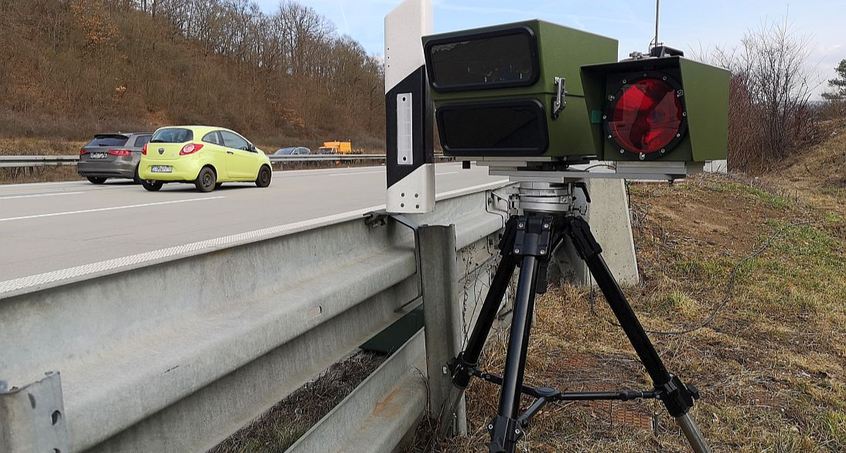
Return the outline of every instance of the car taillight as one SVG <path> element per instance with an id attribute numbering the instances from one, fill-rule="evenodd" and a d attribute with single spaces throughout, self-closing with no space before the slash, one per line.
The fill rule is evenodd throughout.
<path id="1" fill-rule="evenodd" d="M 202 149 L 203 145 L 201 144 L 195 144 L 189 143 L 184 146 L 181 150 L 179 154 L 180 155 L 188 155 L 198 151 Z"/>
<path id="2" fill-rule="evenodd" d="M 80 149 L 79 154 L 79 155 L 83 155 L 87 154 L 87 151 L 83 148 L 84 149 Z"/>
<path id="3" fill-rule="evenodd" d="M 624 85 L 618 96 L 611 104 L 608 119 L 609 136 L 624 150 L 638 155 L 641 160 L 654 156 L 662 155 L 671 150 L 673 142 L 680 138 L 686 125 L 685 114 L 681 99 L 682 91 L 669 83 L 667 78 L 645 77 Z"/>
<path id="4" fill-rule="evenodd" d="M 145 143 L 142 148 L 142 155 L 147 155 L 147 146 L 149 146 Z"/>
<path id="5" fill-rule="evenodd" d="M 127 150 L 110 150 L 109 149 L 108 154 L 116 156 L 126 156 L 131 155 L 131 151 Z"/>

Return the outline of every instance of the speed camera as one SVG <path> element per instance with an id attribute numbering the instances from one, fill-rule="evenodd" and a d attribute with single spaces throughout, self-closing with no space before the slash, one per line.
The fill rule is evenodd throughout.
<path id="1" fill-rule="evenodd" d="M 726 158 L 730 72 L 726 70 L 684 58 L 680 52 L 657 47 L 652 54 L 614 63 L 583 66 L 582 73 L 587 112 L 593 124 L 595 136 L 601 141 L 599 160 L 612 161 L 662 161 L 701 162 Z"/>
<path id="2" fill-rule="evenodd" d="M 592 131 L 579 71 L 581 66 L 617 60 L 617 41 L 612 39 L 538 20 L 529 21 L 423 37 L 424 54 L 440 141 L 445 154 L 455 156 L 553 156 L 577 160 L 598 154 L 600 145 Z"/>

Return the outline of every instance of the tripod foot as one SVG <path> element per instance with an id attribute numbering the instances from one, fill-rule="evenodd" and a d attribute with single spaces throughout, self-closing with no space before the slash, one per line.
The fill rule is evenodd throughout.
<path id="1" fill-rule="evenodd" d="M 488 429 L 491 436 L 491 441 L 488 445 L 490 453 L 514 453 L 516 444 L 523 435 L 523 430 L 518 421 L 507 417 L 500 416 L 496 416 L 488 426 Z"/>

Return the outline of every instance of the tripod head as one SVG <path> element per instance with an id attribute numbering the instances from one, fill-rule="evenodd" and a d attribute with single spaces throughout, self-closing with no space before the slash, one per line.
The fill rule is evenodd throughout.
<path id="1" fill-rule="evenodd" d="M 512 195 L 510 204 L 514 209 L 514 213 L 519 214 L 535 213 L 585 215 L 590 199 L 586 183 L 582 181 L 573 180 L 568 182 L 538 182 L 526 181 L 520 182 L 517 193 Z"/>

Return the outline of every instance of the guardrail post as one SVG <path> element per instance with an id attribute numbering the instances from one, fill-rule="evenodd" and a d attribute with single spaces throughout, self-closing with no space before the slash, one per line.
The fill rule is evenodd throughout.
<path id="1" fill-rule="evenodd" d="M 7 453 L 42 452 L 54 452 L 65 453 L 70 452 L 67 430 L 65 420 L 60 376 L 58 372 L 48 372 L 43 379 L 20 388 L 8 389 L 6 381 L 0 381 L 0 452 Z"/>
<path id="2" fill-rule="evenodd" d="M 453 386 L 447 370 L 447 361 L 460 351 L 462 344 L 462 311 L 458 299 L 456 235 L 454 225 L 447 226 L 421 226 L 419 235 L 423 288 L 423 299 L 427 370 L 429 379 L 429 394 L 428 415 L 432 418 L 440 421 L 440 436 L 466 434 L 466 411 L 463 393 Z"/>

